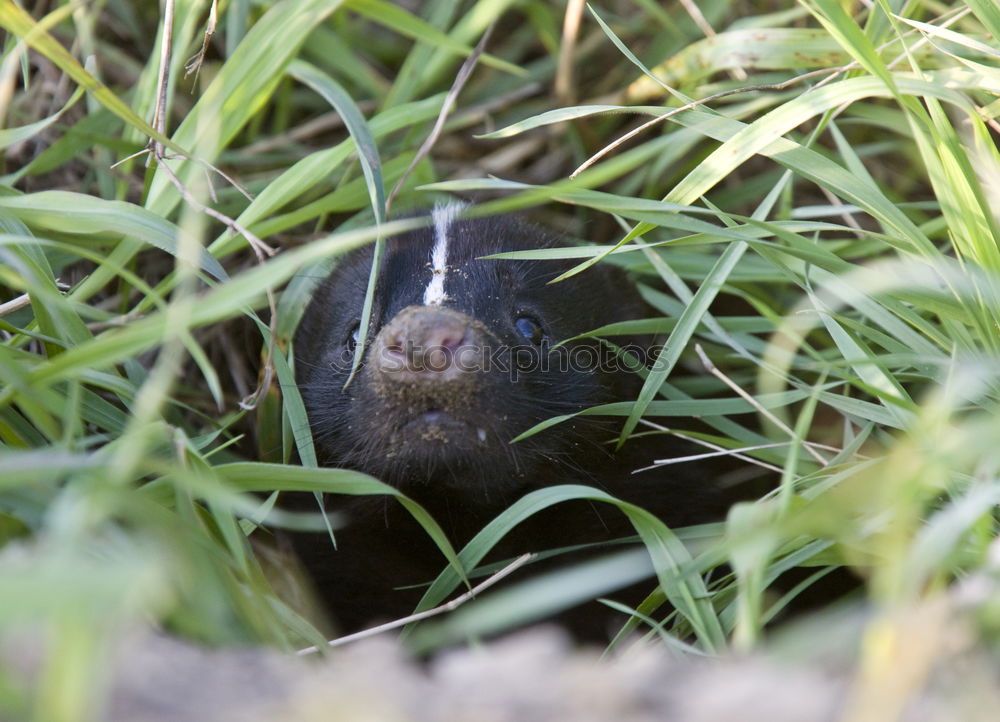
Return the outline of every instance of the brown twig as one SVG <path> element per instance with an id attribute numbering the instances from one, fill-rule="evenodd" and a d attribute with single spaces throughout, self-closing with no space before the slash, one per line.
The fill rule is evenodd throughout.
<path id="1" fill-rule="evenodd" d="M 172 37 L 175 9 L 175 0 L 165 0 L 164 11 L 164 18 L 160 54 L 160 64 L 157 85 L 157 101 L 152 126 L 162 136 L 166 136 L 167 94 L 169 79 L 169 67 L 172 50 Z M 158 161 L 164 154 L 164 146 L 155 139 L 150 139 L 150 147 L 152 154 Z M 150 160 L 147 156 L 147 165 Z"/>
<path id="2" fill-rule="evenodd" d="M 469 125 L 486 120 L 490 114 L 495 110 L 508 108 L 520 101 L 537 94 L 543 90 L 543 85 L 535 80 L 523 86 L 520 86 L 505 94 L 493 97 L 478 104 L 467 107 L 455 113 L 452 117 L 453 123 L 459 123 L 463 125 Z"/>
<path id="3" fill-rule="evenodd" d="M 636 469 L 631 473 L 638 473 L 681 463 L 686 463 L 725 456 L 730 456 L 745 461 L 751 462 L 758 466 L 778 473 L 782 471 L 781 467 L 764 462 L 746 455 L 747 452 L 769 449 L 788 445 L 789 442 L 780 442 L 778 443 L 729 449 L 722 447 L 715 451 L 708 452 L 664 459 L 657 459 L 647 466 Z"/>
<path id="4" fill-rule="evenodd" d="M 337 111 L 332 110 L 316 117 L 305 121 L 283 132 L 260 140 L 243 147 L 242 152 L 249 156 L 262 154 L 294 142 L 304 141 L 322 133 L 344 127 L 344 120 Z M 369 99 L 357 103 L 360 110 L 364 113 L 376 108 L 377 104 Z"/>
<path id="5" fill-rule="evenodd" d="M 0 304 L 0 317 L 7 315 L 30 305 L 31 301 L 29 294 L 25 293 L 7 302 Z"/>
<path id="6" fill-rule="evenodd" d="M 574 178 L 604 156 L 640 133 L 651 127 L 680 113 L 728 96 L 749 92 L 762 91 L 774 91 L 781 90 L 814 76 L 834 72 L 840 72 L 840 69 L 820 69 L 803 74 L 779 83 L 736 88 L 719 92 L 701 99 L 695 100 L 657 116 L 615 140 L 590 157 L 575 170 L 571 173 L 570 178 Z"/>
<path id="7" fill-rule="evenodd" d="M 838 209 L 840 218 L 842 219 L 845 225 L 855 230 L 856 236 L 860 238 L 864 236 L 864 231 L 860 224 L 854 219 L 853 215 L 844 208 L 844 203 L 840 198 L 824 187 L 820 187 L 820 191 L 832 206 Z"/>
<path id="8" fill-rule="evenodd" d="M 162 144 L 155 139 L 150 139 L 147 151 L 166 175 L 186 203 L 197 212 L 203 213 L 221 222 L 234 233 L 241 235 L 246 239 L 259 262 L 263 262 L 267 257 L 275 255 L 277 250 L 267 244 L 235 219 L 198 201 L 167 164 L 168 157 Z M 164 7 L 164 23 L 161 47 L 156 109 L 153 126 L 161 137 L 166 136 L 166 113 L 172 43 L 175 0 L 166 0 Z M 272 360 L 274 334 L 277 321 L 277 304 L 273 293 L 269 288 L 266 293 L 270 312 L 270 327 L 272 343 L 269 344 L 262 381 L 255 393 L 240 402 L 240 406 L 251 410 L 266 391 L 273 377 Z M 214 171 L 235 187 L 251 201 L 251 195 L 232 178 L 211 164 L 196 158 L 181 156 L 181 158 L 200 164 L 207 172 Z M 202 51 L 196 58 L 198 64 L 203 60 L 204 52 L 211 37 L 214 33 L 216 20 L 216 2 L 213 0 Z M 214 191 L 209 177 L 208 186 L 214 201 Z"/>
<path id="9" fill-rule="evenodd" d="M 724 456 L 731 456 L 779 473 L 783 471 L 782 468 L 745 455 L 747 452 L 777 448 L 786 447 L 793 442 L 788 441 L 742 447 L 731 449 L 692 436 L 681 432 L 661 427 L 658 429 L 678 437 L 701 445 L 714 450 L 706 453 L 654 460 L 651 465 L 636 469 L 631 473 L 637 473 L 680 463 L 685 463 Z M 807 441 L 803 441 L 803 445 L 836 453 L 840 453 L 842 449 L 829 445 Z M 861 455 L 855 455 L 860 459 L 868 458 Z"/>
<path id="10" fill-rule="evenodd" d="M 678 0 L 688 14 L 703 33 L 707 39 L 714 40 L 717 36 L 717 34 L 694 0 Z M 742 81 L 747 79 L 747 72 L 741 67 L 735 67 L 730 70 L 730 75 L 734 78 Z"/>
<path id="11" fill-rule="evenodd" d="M 585 0 L 568 0 L 564 16 L 561 42 L 554 84 L 555 97 L 564 105 L 572 105 L 575 95 L 573 88 L 573 65 L 575 57 L 576 44 L 585 4 Z"/>
<path id="12" fill-rule="evenodd" d="M 680 0 L 680 3 L 685 10 L 702 32 L 706 38 L 713 39 L 716 37 L 716 33 L 697 5 L 693 0 Z"/>
<path id="13" fill-rule="evenodd" d="M 830 82 L 841 74 L 862 67 L 857 60 L 836 68 L 824 68 L 804 73 L 779 83 L 750 86 L 726 90 L 691 102 L 667 112 L 650 120 L 622 136 L 590 157 L 568 177 L 574 178 L 608 153 L 650 127 L 679 113 L 728 96 L 749 92 L 782 90 L 809 78 L 824 74 L 828 75 L 807 91 L 817 89 Z M 941 23 L 943 28 L 955 22 L 970 10 L 966 9 Z M 902 53 L 886 65 L 891 68 L 905 58 L 906 54 Z M 894 38 L 876 48 L 880 51 L 900 39 Z M 924 36 L 912 48 L 930 42 Z M 706 36 L 715 36 L 710 27 L 711 34 Z M 682 2 L 687 9 L 688 2 Z M 909 34 L 918 32 L 912 29 Z M 697 23 L 697 18 L 692 16 Z"/>
<path id="14" fill-rule="evenodd" d="M 695 344 L 695 350 L 705 368 L 730 388 L 766 418 L 791 437 L 795 439 L 795 432 L 769 410 L 762 405 L 751 395 L 739 386 L 714 365 L 705 353 L 700 344 Z M 830 462 L 810 444 L 804 444 L 807 452 L 818 462 L 825 467 Z"/>
<path id="15" fill-rule="evenodd" d="M 780 473 L 782 469 L 761 460 L 739 453 L 744 449 L 731 450 L 703 439 L 660 425 L 647 419 L 640 419 L 640 423 L 654 429 L 686 440 L 709 449 L 731 455 L 735 458 L 761 467 L 766 469 Z M 661 464 L 659 460 L 654 460 L 653 465 L 633 470 L 633 474 L 657 468 Z M 674 463 L 674 460 L 668 460 L 668 463 Z M 692 460 L 685 456 L 685 460 Z M 720 453 L 716 455 L 724 455 Z"/>
<path id="16" fill-rule="evenodd" d="M 144 148 L 131 154 L 120 160 L 112 164 L 110 167 L 112 170 L 125 163 L 142 155 L 150 153 L 151 149 L 148 147 L 144 147 Z"/>
<path id="17" fill-rule="evenodd" d="M 14 312 L 31 304 L 31 299 L 30 294 L 26 293 L 4 303 L 0 304 L 0 317 Z M 57 290 L 64 291 L 68 291 L 71 286 L 57 279 L 55 283 Z"/>
<path id="18" fill-rule="evenodd" d="M 503 579 L 533 559 L 536 555 L 532 553 L 527 553 L 518 557 L 509 564 L 486 579 L 478 585 L 456 598 L 435 608 L 414 614 L 403 618 L 365 630 L 328 641 L 326 647 L 333 647 L 339 646 L 366 638 L 447 612 L 452 611 Z M 319 652 L 319 647 L 312 646 L 297 651 L 297 655 L 301 656 Z"/>
<path id="19" fill-rule="evenodd" d="M 166 162 L 168 157 L 162 144 L 151 138 L 149 148 L 151 154 L 186 202 L 196 210 L 220 221 L 233 231 L 245 237 L 259 260 L 263 261 L 265 256 L 272 256 L 277 252 L 236 220 L 197 201 L 175 174 Z M 166 136 L 166 113 L 170 63 L 172 50 L 172 36 L 175 6 L 175 0 L 166 0 L 164 8 L 164 20 L 158 80 L 158 94 L 155 114 L 152 126 L 162 136 Z M 194 159 L 186 158 L 207 166 L 224 178 L 250 199 L 249 193 L 233 179 L 215 167 Z M 215 21 L 214 3 L 210 17 L 210 24 Z"/>
<path id="20" fill-rule="evenodd" d="M 236 220 L 198 201 L 183 184 L 165 162 L 166 158 L 159 158 L 160 166 L 186 202 L 196 210 L 218 220 L 227 226 L 233 232 L 244 236 L 260 261 L 276 254 L 277 250 L 267 244 Z"/>
<path id="21" fill-rule="evenodd" d="M 385 202 L 385 215 L 388 216 L 392 202 L 418 163 L 428 154 L 435 144 L 454 105 L 460 92 L 469 78 L 492 33 L 495 26 L 495 21 L 485 31 L 479 42 L 461 66 L 451 88 L 446 96 L 432 131 L 418 150 L 413 159 L 392 190 Z"/>
<path id="22" fill-rule="evenodd" d="M 216 166 L 200 158 L 184 156 L 174 156 L 171 158 L 180 157 L 192 161 L 203 166 L 204 169 L 220 176 L 249 201 L 253 201 L 254 197 L 249 190 L 234 178 Z M 213 201 L 217 200 L 213 192 Z"/>
<path id="23" fill-rule="evenodd" d="M 211 38 L 214 36 L 217 26 L 217 4 L 218 0 L 212 0 L 212 4 L 210 8 L 209 16 L 201 48 L 188 62 L 185 66 L 185 79 L 194 72 L 196 80 L 204 61 Z"/>

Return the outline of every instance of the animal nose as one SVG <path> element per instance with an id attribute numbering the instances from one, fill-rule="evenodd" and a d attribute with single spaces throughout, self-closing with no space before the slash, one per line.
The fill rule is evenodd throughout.
<path id="1" fill-rule="evenodd" d="M 444 381 L 461 376 L 465 372 L 477 370 L 475 362 L 480 357 L 483 335 L 471 318 L 451 309 L 425 306 L 410 306 L 399 312 L 379 333 L 373 349 L 375 370 L 384 376 L 385 380 L 401 383 Z"/>

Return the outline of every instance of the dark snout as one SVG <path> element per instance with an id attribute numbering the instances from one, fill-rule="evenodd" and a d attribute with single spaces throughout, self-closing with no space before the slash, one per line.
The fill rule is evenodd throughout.
<path id="1" fill-rule="evenodd" d="M 446 308 L 434 306 L 409 306 L 398 313 L 379 333 L 373 345 L 370 367 L 382 383 L 391 385 L 440 384 L 468 380 L 468 375 L 483 370 L 484 353 L 489 348 L 493 337 L 483 325 L 462 313 Z"/>

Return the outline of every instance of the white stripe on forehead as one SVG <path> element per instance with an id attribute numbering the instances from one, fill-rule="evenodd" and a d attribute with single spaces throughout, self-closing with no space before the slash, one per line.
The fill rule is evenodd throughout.
<path id="1" fill-rule="evenodd" d="M 449 234 L 453 221 L 465 206 L 464 203 L 437 204 L 432 213 L 434 236 L 434 244 L 432 249 L 430 262 L 432 275 L 429 283 L 425 290 L 423 300 L 424 306 L 440 305 L 448 298 L 444 286 L 444 282 L 447 269 Z"/>

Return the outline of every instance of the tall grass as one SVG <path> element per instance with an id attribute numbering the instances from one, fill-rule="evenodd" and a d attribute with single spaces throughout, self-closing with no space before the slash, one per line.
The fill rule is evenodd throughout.
<path id="1" fill-rule="evenodd" d="M 997 421 L 1000 300 L 1000 12 L 993 0 L 767 3 L 703 2 L 695 19 L 681 5 L 613 0 L 584 8 L 535 0 L 396 4 L 375 0 L 222 3 L 203 66 L 186 78 L 182 66 L 201 47 L 211 2 L 176 0 L 163 132 L 154 129 L 164 17 L 146 3 L 57 4 L 48 13 L 2 2 L 1 131 L 0 264 L 0 637 L 28 631 L 48 648 L 39 694 L 30 700 L 0 674 L 0 708 L 51 720 L 86 719 L 102 698 L 101 661 L 126 631 L 149 623 L 211 643 L 263 641 L 291 649 L 321 638 L 279 595 L 252 546 L 275 526 L 322 528 L 330 520 L 273 508 L 278 490 L 397 494 L 360 473 L 318 468 L 288 362 L 290 340 L 314 279 L 346 250 L 413 226 L 398 213 L 452 192 L 476 198 L 482 214 L 523 209 L 583 242 L 571 252 L 584 267 L 607 256 L 634 269 L 670 335 L 638 398 L 595 411 L 622 417 L 621 442 L 660 417 L 700 416 L 706 442 L 780 471 L 772 493 L 736 507 L 716 528 L 671 531 L 646 513 L 579 486 L 540 491 L 506 511 L 463 550 L 453 550 L 433 520 L 403 498 L 441 548 L 442 571 L 421 606 L 446 600 L 507 529 L 543 507 L 576 497 L 619 505 L 632 521 L 646 551 L 508 588 L 411 633 L 413 646 L 428 649 L 523 621 L 651 574 L 650 595 L 629 624 L 676 647 L 704 651 L 756 646 L 766 623 L 790 600 L 767 589 L 787 569 L 857 568 L 874 609 L 865 679 L 874 686 L 887 671 L 885 650 L 909 632 L 896 612 L 955 601 L 956 579 L 989 578 L 1000 488 Z M 430 154 L 419 154 L 461 66 L 491 23 L 495 31 Z M 146 164 L 149 137 L 161 144 L 168 160 Z M 262 375 L 239 349 L 260 344 Z M 401 182 L 387 218 L 383 200 Z"/>

